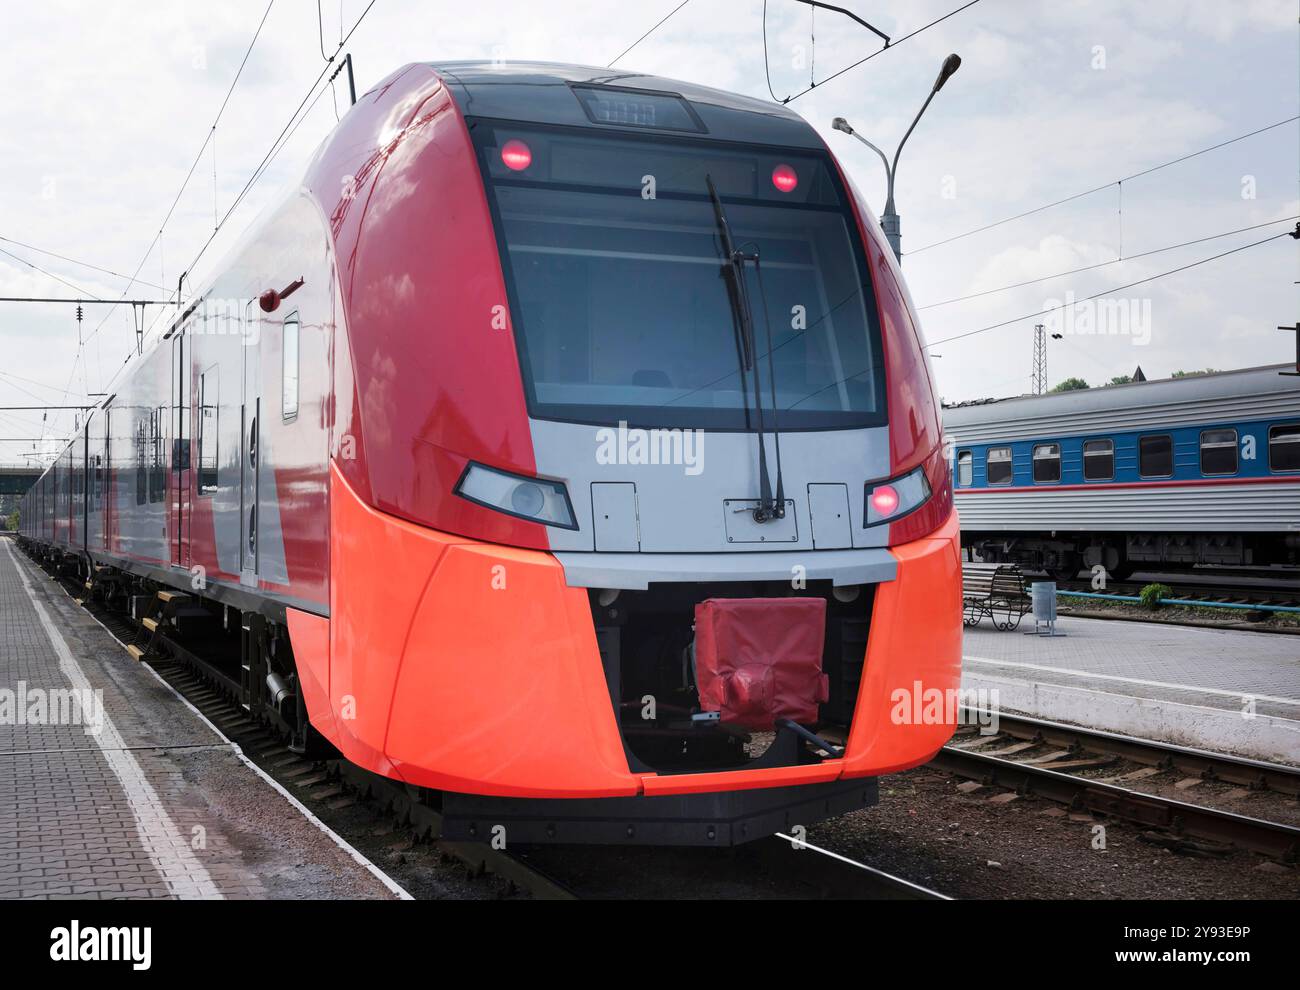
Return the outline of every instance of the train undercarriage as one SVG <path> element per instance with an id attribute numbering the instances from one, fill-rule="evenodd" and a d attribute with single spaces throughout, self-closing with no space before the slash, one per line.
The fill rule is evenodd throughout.
<path id="1" fill-rule="evenodd" d="M 184 662 L 208 684 L 238 705 L 245 713 L 274 729 L 288 748 L 297 753 L 324 757 L 333 749 L 310 725 L 298 680 L 287 628 L 273 610 L 267 612 L 262 601 L 226 588 L 208 588 L 202 593 L 188 593 L 151 577 L 143 566 L 138 573 L 113 563 L 100 562 L 85 552 L 70 551 L 19 538 L 21 548 L 57 580 L 123 621 L 116 635 L 130 635 L 127 650 L 137 660 L 167 657 Z"/>
<path id="2" fill-rule="evenodd" d="M 1207 565 L 1246 567 L 1264 566 L 1293 567 L 1300 565 L 1300 534 L 1254 533 L 1158 533 L 1108 534 L 1059 532 L 1014 534 L 962 532 L 963 553 L 970 558 L 989 563 L 1015 563 L 1025 570 L 1042 571 L 1059 581 L 1072 580 L 1082 571 L 1094 572 L 1097 567 L 1104 568 L 1109 579 L 1123 581 L 1139 570 L 1178 570 Z"/>

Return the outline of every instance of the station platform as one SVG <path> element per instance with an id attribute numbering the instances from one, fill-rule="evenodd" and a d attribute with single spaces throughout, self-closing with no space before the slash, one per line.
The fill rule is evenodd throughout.
<path id="1" fill-rule="evenodd" d="M 1187 746 L 1300 765 L 1300 637 L 1280 634 L 1062 616 L 1057 623 L 1058 637 L 1031 635 L 1032 616 L 1016 631 L 996 631 L 987 621 L 964 630 L 963 688 L 995 690 L 1002 710 Z"/>
<path id="2" fill-rule="evenodd" d="M 7 539 L 0 539 L 0 899 L 265 898 L 401 898 L 406 893 L 246 759 L 241 752 L 146 666 L 133 661 L 116 639 Z"/>

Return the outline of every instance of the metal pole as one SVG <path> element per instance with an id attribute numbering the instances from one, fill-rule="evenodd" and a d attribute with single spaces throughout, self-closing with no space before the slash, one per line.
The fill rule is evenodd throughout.
<path id="1" fill-rule="evenodd" d="M 1033 365 L 1033 393 L 1040 396 L 1045 393 L 1047 375 L 1046 366 L 1046 346 L 1045 325 L 1039 324 L 1035 326 Z"/>
<path id="2" fill-rule="evenodd" d="M 345 62 L 347 70 L 351 105 L 355 106 L 357 101 L 352 58 L 350 52 L 345 55 Z"/>
<path id="3" fill-rule="evenodd" d="M 961 65 L 961 58 L 954 53 L 948 56 L 943 64 L 930 93 L 915 117 L 897 148 L 891 164 L 879 149 L 853 130 L 844 118 L 835 118 L 832 127 L 856 137 L 877 152 L 885 163 L 888 184 L 886 205 L 881 216 L 882 229 L 897 260 L 901 263 L 901 219 L 897 212 L 894 195 L 896 173 L 901 151 L 934 98 Z"/>

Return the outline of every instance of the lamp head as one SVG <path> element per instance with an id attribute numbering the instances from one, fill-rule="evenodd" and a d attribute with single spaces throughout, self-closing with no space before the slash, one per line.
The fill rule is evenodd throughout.
<path id="1" fill-rule="evenodd" d="M 960 56 L 954 53 L 946 58 L 942 66 L 933 88 L 933 92 L 937 93 L 958 70 L 962 63 Z"/>

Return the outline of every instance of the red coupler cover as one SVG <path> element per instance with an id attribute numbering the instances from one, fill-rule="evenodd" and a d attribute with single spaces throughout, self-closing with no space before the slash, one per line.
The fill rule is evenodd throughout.
<path id="1" fill-rule="evenodd" d="M 777 719 L 786 718 L 805 724 L 818 721 L 818 703 L 827 700 L 828 680 L 822 671 L 826 602 L 819 598 L 754 599 L 709 599 L 695 606 L 695 672 L 702 710 L 720 712 L 720 721 L 757 730 L 772 730 Z"/>

